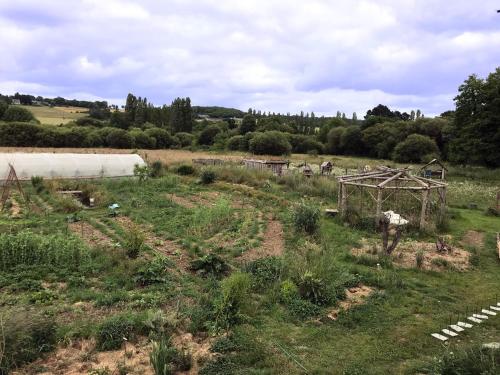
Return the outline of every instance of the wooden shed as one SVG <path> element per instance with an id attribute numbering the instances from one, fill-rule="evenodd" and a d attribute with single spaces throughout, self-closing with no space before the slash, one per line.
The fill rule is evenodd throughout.
<path id="1" fill-rule="evenodd" d="M 205 165 L 221 165 L 225 162 L 224 161 L 220 159 L 205 158 L 203 159 L 192 159 L 192 161 L 194 164 Z"/>
<path id="2" fill-rule="evenodd" d="M 314 175 L 314 173 L 310 165 L 306 164 L 303 166 L 303 170 L 302 172 L 304 176 L 309 178 Z"/>
<path id="3" fill-rule="evenodd" d="M 438 159 L 434 159 L 425 165 L 420 169 L 420 173 L 422 177 L 435 179 L 444 180 L 446 179 L 447 168 Z"/>
<path id="4" fill-rule="evenodd" d="M 330 161 L 326 161 L 320 164 L 320 174 L 323 175 L 329 175 L 332 173 L 333 165 Z"/>
<path id="5" fill-rule="evenodd" d="M 284 160 L 272 160 L 250 159 L 244 159 L 243 162 L 246 168 L 251 169 L 267 170 L 271 170 L 273 174 L 280 176 L 283 174 L 283 170 L 288 167 L 290 161 Z"/>

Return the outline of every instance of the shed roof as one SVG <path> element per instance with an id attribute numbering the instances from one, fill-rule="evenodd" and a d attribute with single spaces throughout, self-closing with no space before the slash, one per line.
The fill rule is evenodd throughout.
<path id="1" fill-rule="evenodd" d="M 66 153 L 0 153 L 0 180 L 6 179 L 9 171 L 9 163 L 13 166 L 19 179 L 26 180 L 34 176 L 38 176 L 46 178 L 85 178 L 118 177 L 133 176 L 135 164 L 142 166 L 146 164 L 139 155 L 133 154 L 88 154 Z"/>

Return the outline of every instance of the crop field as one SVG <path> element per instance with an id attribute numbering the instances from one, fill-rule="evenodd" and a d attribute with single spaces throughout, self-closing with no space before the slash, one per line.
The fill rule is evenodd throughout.
<path id="1" fill-rule="evenodd" d="M 443 344 L 429 335 L 473 312 L 499 302 L 500 269 L 495 234 L 500 228 L 500 218 L 487 211 L 493 206 L 500 181 L 498 171 L 450 168 L 446 222 L 422 232 L 407 230 L 392 257 L 380 254 L 381 235 L 364 221 L 347 222 L 324 214 L 325 208 L 337 208 L 338 185 L 334 177 L 304 177 L 299 173 L 278 177 L 266 172 L 245 169 L 234 162 L 211 168 L 191 167 L 191 159 L 210 156 L 239 161 L 244 155 L 168 150 L 138 152 L 150 162 L 160 161 L 151 177 L 80 181 L 35 180 L 22 182 L 30 203 L 15 192 L 0 217 L 0 333 L 0 373 L 31 374 L 153 374 L 153 366 L 166 362 L 174 374 L 434 374 L 449 358 L 451 351 L 457 357 L 485 342 L 500 341 L 500 317 L 494 316 Z M 336 175 L 367 165 L 375 166 L 382 162 L 367 159 L 334 157 Z M 450 254 L 437 254 L 435 244 L 437 236 L 444 237 L 453 250 Z M 304 160 L 316 164 L 329 158 L 306 155 L 291 155 L 295 164 Z M 80 200 L 59 191 L 82 191 Z M 105 149 L 78 149 L 78 152 L 111 152 Z M 3 148 L 0 152 L 26 151 L 22 149 Z M 29 149 L 34 152 L 56 152 L 52 149 Z M 108 206 L 115 202 L 120 207 L 112 211 Z M 88 207 L 88 198 L 94 198 L 94 207 Z"/>
<path id="2" fill-rule="evenodd" d="M 42 124 L 47 125 L 61 125 L 65 124 L 69 122 L 88 115 L 88 111 L 86 108 L 76 107 L 63 107 L 35 106 L 23 105 L 23 107 L 29 110 Z"/>

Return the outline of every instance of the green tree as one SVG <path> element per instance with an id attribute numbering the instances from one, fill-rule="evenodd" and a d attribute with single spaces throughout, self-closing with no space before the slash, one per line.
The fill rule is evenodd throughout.
<path id="1" fill-rule="evenodd" d="M 327 146 L 326 146 L 328 154 L 341 154 L 343 153 L 343 149 L 341 147 L 341 139 L 343 134 L 345 133 L 346 129 L 345 127 L 335 127 L 329 131 L 327 138 Z"/>
<path id="2" fill-rule="evenodd" d="M 415 162 L 422 162 L 424 156 L 431 155 L 439 155 L 439 150 L 434 140 L 426 136 L 421 135 L 417 134 L 412 134 L 406 138 L 403 142 L 401 142 L 395 147 L 393 155 L 393 159 L 398 162 L 404 163 Z"/>
<path id="3" fill-rule="evenodd" d="M 11 104 L 5 111 L 2 117 L 3 120 L 9 122 L 15 122 L 13 121 L 22 122 L 27 122 L 34 121 L 36 120 L 32 113 L 28 110 L 25 108 L 17 106 L 12 106 Z"/>
<path id="4" fill-rule="evenodd" d="M 216 125 L 209 125 L 199 134 L 198 139 L 198 144 L 203 145 L 213 145 L 215 140 L 215 138 L 221 131 L 220 127 Z"/>
<path id="5" fill-rule="evenodd" d="M 277 131 L 270 131 L 263 133 L 256 133 L 252 138 L 249 143 L 249 149 L 252 153 L 262 155 L 285 155 L 290 154 L 292 147 L 286 136 L 282 133 Z"/>
<path id="6" fill-rule="evenodd" d="M 253 115 L 246 114 L 243 118 L 242 122 L 239 129 L 239 133 L 243 135 L 250 132 L 254 132 L 256 129 L 256 121 Z"/>

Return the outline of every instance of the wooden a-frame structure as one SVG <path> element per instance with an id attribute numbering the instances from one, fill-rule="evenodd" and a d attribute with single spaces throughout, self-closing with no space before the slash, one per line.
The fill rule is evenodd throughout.
<path id="1" fill-rule="evenodd" d="M 410 193 L 421 202 L 419 226 L 422 229 L 425 225 L 430 196 L 431 191 L 437 191 L 440 215 L 444 215 L 446 207 L 446 194 L 447 184 L 443 182 L 412 175 L 409 168 L 396 169 L 380 166 L 373 171 L 351 175 L 346 175 L 337 177 L 339 185 L 338 190 L 338 205 L 340 214 L 345 217 L 348 210 L 348 199 L 351 194 L 357 190 L 367 189 L 369 195 L 376 203 L 375 221 L 377 225 L 382 215 L 382 208 L 383 202 L 394 193 L 398 191 L 404 191 Z M 348 187 L 354 187 L 349 194 Z M 385 200 L 384 197 L 384 192 L 387 192 Z"/>
<path id="2" fill-rule="evenodd" d="M 3 184 L 1 198 L 0 196 L 1 211 L 3 211 L 6 203 L 10 195 L 11 188 L 14 184 L 24 199 L 27 204 L 28 202 L 27 197 L 20 183 L 14 168 L 9 162 L 9 173 Z"/>

